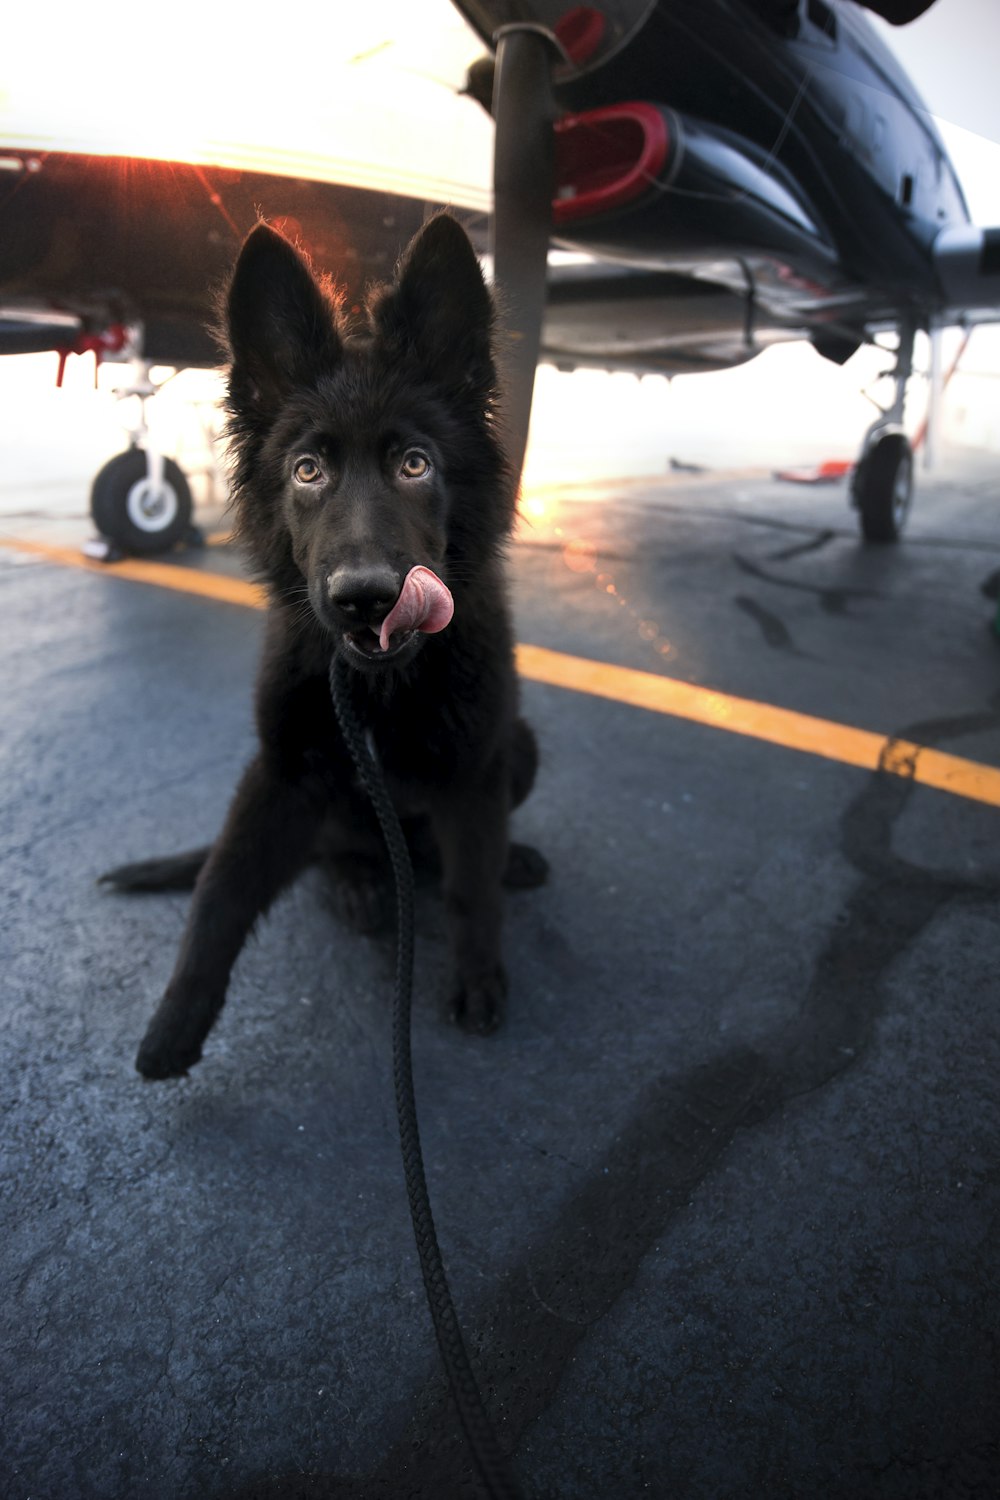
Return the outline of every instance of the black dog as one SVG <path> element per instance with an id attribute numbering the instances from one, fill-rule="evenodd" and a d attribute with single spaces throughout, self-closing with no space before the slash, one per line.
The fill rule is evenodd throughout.
<path id="1" fill-rule="evenodd" d="M 346 914 L 362 929 L 376 926 L 383 899 L 384 857 L 377 825 L 359 786 L 333 713 L 327 676 L 334 652 L 347 664 L 350 698 L 414 845 L 428 828 L 439 855 L 455 976 L 450 1012 L 467 1030 L 487 1034 L 499 1024 L 507 985 L 500 951 L 501 884 L 538 884 L 546 863 L 535 851 L 508 843 L 508 814 L 532 788 L 537 758 L 533 734 L 518 714 L 512 636 L 500 556 L 513 516 L 513 483 L 499 443 L 492 304 L 469 240 L 454 219 L 442 214 L 425 225 L 405 254 L 395 282 L 370 297 L 365 331 L 350 329 L 333 292 L 284 238 L 261 223 L 244 243 L 228 292 L 224 313 L 231 361 L 228 402 L 237 530 L 270 594 L 267 634 L 256 694 L 260 749 L 242 777 L 221 834 L 211 850 L 121 868 L 103 878 L 123 890 L 176 887 L 196 881 L 192 908 L 173 976 L 140 1046 L 136 1067 L 149 1079 L 182 1074 L 195 1063 L 224 1001 L 231 968 L 257 918 L 308 862 L 322 861 L 337 882 Z"/>

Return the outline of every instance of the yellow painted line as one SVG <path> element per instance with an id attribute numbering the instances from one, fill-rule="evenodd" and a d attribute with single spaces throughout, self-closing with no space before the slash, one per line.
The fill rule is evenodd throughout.
<path id="1" fill-rule="evenodd" d="M 966 799 L 1000 807 L 1000 769 L 884 735 L 694 685 L 657 674 L 611 665 L 529 644 L 519 644 L 516 649 L 518 672 L 529 680 L 618 702 L 806 753 L 869 771 L 881 770 Z M 73 549 L 0 534 L 0 546 L 22 551 L 61 564 L 258 609 L 267 607 L 264 589 L 245 581 L 166 564 L 131 559 L 109 565 L 92 561 Z"/>
<path id="2" fill-rule="evenodd" d="M 262 609 L 267 606 L 264 589 L 247 581 L 173 565 L 135 559 L 128 559 L 113 563 L 104 563 L 87 558 L 77 549 L 0 534 L 0 547 L 36 555 L 58 564 L 77 568 L 107 576 L 112 576 L 245 606 Z"/>
<path id="3" fill-rule="evenodd" d="M 879 769 L 955 795 L 1000 807 L 1000 769 L 872 732 L 689 684 L 664 676 L 606 664 L 523 643 L 517 647 L 517 663 L 521 675 L 532 680 L 647 709 L 871 771 Z"/>

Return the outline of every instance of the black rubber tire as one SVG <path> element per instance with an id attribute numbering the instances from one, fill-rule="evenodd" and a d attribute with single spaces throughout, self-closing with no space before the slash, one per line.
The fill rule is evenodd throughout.
<path id="1" fill-rule="evenodd" d="M 148 476 L 147 459 L 144 450 L 133 448 L 112 458 L 96 475 L 91 489 L 91 513 L 98 531 L 118 544 L 124 551 L 137 556 L 150 555 L 171 550 L 189 531 L 193 506 L 189 486 L 179 466 L 169 458 L 164 460 L 163 473 L 164 489 L 159 506 L 145 513 L 139 503 L 141 492 L 139 488 Z"/>
<path id="2" fill-rule="evenodd" d="M 889 543 L 899 540 L 909 512 L 913 491 L 913 450 L 904 433 L 894 431 L 886 433 L 877 438 L 858 464 L 853 484 L 854 503 L 858 507 L 861 532 L 866 541 L 878 543 Z"/>

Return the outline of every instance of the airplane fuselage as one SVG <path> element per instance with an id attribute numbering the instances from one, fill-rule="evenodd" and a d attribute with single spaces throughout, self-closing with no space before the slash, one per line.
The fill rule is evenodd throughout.
<path id="1" fill-rule="evenodd" d="M 646 125 L 641 111 L 655 110 L 647 134 L 665 136 L 669 149 L 643 189 L 624 202 L 589 194 L 585 144 L 567 142 L 557 157 L 556 242 L 628 271 L 624 275 L 586 278 L 588 307 L 582 308 L 572 274 L 554 276 L 552 299 L 559 327 L 547 330 L 545 346 L 571 363 L 574 345 L 587 362 L 614 362 L 611 340 L 580 342 L 601 298 L 627 306 L 619 354 L 649 331 L 647 368 L 699 368 L 696 346 L 686 367 L 657 303 L 676 310 L 686 276 L 737 299 L 726 308 L 717 296 L 712 308 L 700 287 L 691 303 L 716 319 L 709 367 L 738 360 L 774 338 L 809 335 L 821 350 L 840 360 L 875 328 L 909 318 L 926 325 L 940 315 L 947 301 L 933 250 L 943 228 L 968 225 L 968 211 L 955 171 L 924 102 L 862 12 L 844 0 L 628 0 L 614 7 L 617 23 L 601 21 L 603 40 L 574 65 L 556 64 L 552 74 L 562 136 L 592 132 L 594 152 L 616 127 L 622 177 L 629 149 L 626 132 L 637 142 Z M 516 19 L 507 0 L 457 2 L 484 37 Z M 529 7 L 533 19 L 565 34 L 560 4 L 541 0 Z M 580 216 L 571 205 L 579 192 L 597 211 Z M 600 170 L 614 170 L 613 150 Z M 613 121 L 632 108 L 634 120 Z"/>

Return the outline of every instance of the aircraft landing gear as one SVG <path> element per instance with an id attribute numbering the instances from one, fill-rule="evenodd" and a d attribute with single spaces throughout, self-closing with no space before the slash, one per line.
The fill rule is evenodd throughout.
<path id="1" fill-rule="evenodd" d="M 879 543 L 894 542 L 900 538 L 912 501 L 914 469 L 912 445 L 901 430 L 882 428 L 868 445 L 855 470 L 852 487 L 853 501 L 858 510 L 862 535 L 866 541 Z"/>
<path id="2" fill-rule="evenodd" d="M 128 554 L 142 556 L 167 551 L 189 536 L 191 530 L 192 498 L 186 479 L 176 462 L 161 455 L 135 447 L 114 457 L 96 474 L 91 491 L 91 514 L 99 532 Z"/>
<path id="3" fill-rule="evenodd" d="M 896 383 L 896 393 L 892 406 L 882 412 L 866 435 L 851 484 L 851 502 L 858 511 L 862 536 L 867 542 L 888 543 L 899 540 L 912 503 L 914 482 L 914 451 L 901 426 L 906 386 L 912 371 L 915 325 L 908 323 L 901 326 L 896 366 L 892 373 Z"/>
<path id="4" fill-rule="evenodd" d="M 135 359 L 133 384 L 115 390 L 117 399 L 138 398 L 139 416 L 130 431 L 130 449 L 110 459 L 95 476 L 91 491 L 91 514 L 100 536 L 85 548 L 89 555 L 110 560 L 123 553 L 142 557 L 168 551 L 182 541 L 197 543 L 202 539 L 191 521 L 193 508 L 190 489 L 181 468 L 148 442 L 149 432 L 145 416 L 145 403 L 160 388 L 151 382 L 148 361 Z"/>

